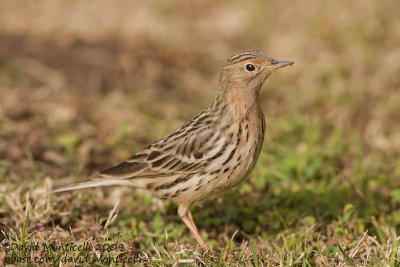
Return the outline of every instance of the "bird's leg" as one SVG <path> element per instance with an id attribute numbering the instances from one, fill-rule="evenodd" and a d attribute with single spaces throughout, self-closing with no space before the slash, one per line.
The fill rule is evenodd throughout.
<path id="1" fill-rule="evenodd" d="M 186 206 L 180 205 L 178 209 L 178 213 L 183 222 L 185 223 L 190 230 L 201 247 L 201 248 L 205 250 L 209 250 L 207 246 L 203 240 L 202 239 L 198 231 L 191 213 L 187 207 Z"/>

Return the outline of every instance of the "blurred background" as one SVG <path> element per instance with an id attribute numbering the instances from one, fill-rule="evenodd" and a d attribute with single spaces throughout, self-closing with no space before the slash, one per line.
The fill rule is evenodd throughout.
<path id="1" fill-rule="evenodd" d="M 217 227 L 210 237 L 233 234 L 231 228 L 243 229 L 242 237 L 261 237 L 265 242 L 277 233 L 294 231 L 304 223 L 318 224 L 329 242 L 338 238 L 337 224 L 344 212 L 349 212 L 356 223 L 342 227 L 352 229 L 352 238 L 360 236 L 367 228 L 371 234 L 381 232 L 370 218 L 396 230 L 400 225 L 400 7 L 398 0 L 278 1 L 99 1 L 23 1 L 0 1 L 0 171 L 3 223 L 9 225 L 18 218 L 8 217 L 13 208 L 7 198 L 25 199 L 22 194 L 26 188 L 40 189 L 46 177 L 55 183 L 65 176 L 74 181 L 126 158 L 149 143 L 162 137 L 193 116 L 211 102 L 217 85 L 219 69 L 233 53 L 249 50 L 259 50 L 276 59 L 296 61 L 294 66 L 274 73 L 262 88 L 261 97 L 267 122 L 267 132 L 263 151 L 251 179 L 233 193 L 229 193 L 216 201 L 226 203 L 231 211 L 222 211 L 212 205 L 207 209 L 198 209 L 202 229 Z M 214 217 L 222 212 L 222 221 L 216 222 Z M 132 210 L 128 203 L 120 209 Z M 352 240 L 345 232 L 343 240 Z M 106 212 L 114 204 L 111 200 Z"/>
<path id="2" fill-rule="evenodd" d="M 210 103 L 216 88 L 219 69 L 233 53 L 248 50 L 259 50 L 275 58 L 295 61 L 296 65 L 272 76 L 261 95 L 269 125 L 269 133 L 276 131 L 277 125 L 272 121 L 299 117 L 323 122 L 322 131 L 338 129 L 358 135 L 365 148 L 378 152 L 374 159 L 381 160 L 400 151 L 399 113 L 400 30 L 399 5 L 394 1 L 362 1 L 321 3 L 317 1 L 283 3 L 250 1 L 177 3 L 173 1 L 149 1 L 145 3 L 134 1 L 49 1 L 32 2 L 20 1 L 1 1 L 0 6 L 0 71 L 1 131 L 0 158 L 22 164 L 28 151 L 38 161 L 52 161 L 61 167 L 80 162 L 85 170 L 89 163 L 98 166 L 129 156 L 138 144 L 146 143 L 161 137 Z M 81 151 L 80 156 L 86 157 L 96 145 L 108 152 L 95 159 L 69 159 L 77 162 L 60 162 L 68 159 L 56 156 L 65 149 Z M 115 142 L 122 142 L 121 151 L 112 149 Z"/>

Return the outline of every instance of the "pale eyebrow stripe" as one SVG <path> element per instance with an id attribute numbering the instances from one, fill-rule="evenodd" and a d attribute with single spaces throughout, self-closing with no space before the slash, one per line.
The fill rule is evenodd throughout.
<path id="1" fill-rule="evenodd" d="M 247 51 L 249 52 L 245 52 L 235 55 L 228 59 L 225 65 L 235 64 L 243 61 L 258 57 L 258 56 L 262 56 L 264 55 L 260 52 L 255 52 Z"/>

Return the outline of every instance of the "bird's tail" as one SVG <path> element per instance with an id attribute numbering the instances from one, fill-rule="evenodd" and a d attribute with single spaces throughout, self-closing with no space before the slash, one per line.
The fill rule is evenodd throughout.
<path id="1" fill-rule="evenodd" d="M 110 179 L 104 178 L 106 179 L 97 179 L 90 181 L 83 182 L 70 185 L 58 188 L 52 191 L 54 193 L 83 189 L 88 188 L 98 187 L 109 186 L 113 186 L 117 185 L 122 186 L 139 186 L 131 180 L 119 179 Z"/>

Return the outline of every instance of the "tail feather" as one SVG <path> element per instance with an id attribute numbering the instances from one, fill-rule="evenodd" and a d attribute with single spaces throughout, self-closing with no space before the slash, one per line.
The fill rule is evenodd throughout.
<path id="1" fill-rule="evenodd" d="M 138 187 L 139 185 L 132 180 L 118 179 L 95 179 L 95 180 L 83 182 L 66 186 L 58 188 L 52 191 L 54 193 L 83 189 L 88 188 L 107 186 L 113 186 L 117 185 L 122 186 L 133 186 Z"/>

